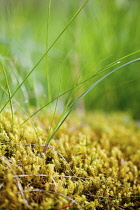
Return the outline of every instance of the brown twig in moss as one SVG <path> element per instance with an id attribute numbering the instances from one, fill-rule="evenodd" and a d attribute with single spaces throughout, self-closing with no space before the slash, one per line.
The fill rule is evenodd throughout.
<path id="1" fill-rule="evenodd" d="M 68 204 L 70 205 L 66 205 L 56 210 L 60 210 L 65 209 L 72 206 L 72 204 Z"/>
<path id="2" fill-rule="evenodd" d="M 47 153 L 46 152 L 49 147 L 49 144 L 45 144 L 43 151 L 43 153 Z"/>

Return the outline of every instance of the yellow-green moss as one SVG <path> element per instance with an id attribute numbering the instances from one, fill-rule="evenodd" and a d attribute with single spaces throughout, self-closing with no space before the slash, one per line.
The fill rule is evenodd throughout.
<path id="1" fill-rule="evenodd" d="M 0 151 L 1 155 L 0 174 L 0 209 L 18 210 L 23 209 L 52 210 L 59 209 L 70 204 L 73 206 L 64 209 L 85 209 L 89 210 L 96 209 L 136 209 L 140 204 L 140 182 L 139 177 L 140 161 L 140 130 L 136 122 L 133 122 L 127 115 L 119 114 L 105 115 L 107 114 L 88 114 L 82 118 L 73 116 L 64 123 L 50 143 L 50 147 L 45 154 L 40 155 L 38 144 L 38 140 L 32 125 L 28 120 L 22 127 L 18 127 L 25 117 L 20 114 L 14 114 L 14 125 L 12 128 L 10 113 L 6 110 L 0 117 Z M 48 135 L 50 116 L 45 115 L 41 115 L 34 120 L 38 135 L 40 139 L 41 151 Z"/>

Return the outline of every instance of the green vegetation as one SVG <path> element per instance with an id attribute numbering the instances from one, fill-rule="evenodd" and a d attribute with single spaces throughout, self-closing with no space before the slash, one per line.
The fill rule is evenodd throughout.
<path id="1" fill-rule="evenodd" d="M 121 1 L 117 0 L 104 2 L 97 0 L 93 2 L 89 0 L 85 7 L 57 42 L 51 49 L 48 54 L 43 60 L 16 94 L 15 96 L 22 105 L 27 109 L 30 105 L 39 108 L 58 95 L 59 92 L 62 93 L 70 89 L 80 75 L 79 81 L 83 81 L 92 76 L 102 69 L 121 58 L 134 52 L 138 52 L 123 60 L 97 77 L 90 80 L 82 85 L 82 89 L 77 92 L 75 97 L 102 76 L 116 67 L 129 61 L 140 57 L 139 48 L 139 42 L 140 28 L 138 21 L 140 6 L 139 1 Z M 66 1 L 62 0 L 58 1 L 29 1 L 1 1 L 1 7 L 0 18 L 1 22 L 0 31 L 0 53 L 1 55 L 0 60 L 4 63 L 8 76 L 9 87 L 12 94 L 35 65 L 60 33 L 65 27 L 81 5 L 83 1 Z M 140 100 L 139 71 L 139 62 L 127 67 L 113 75 L 108 79 L 103 82 L 85 97 L 85 107 L 89 110 L 102 109 L 106 111 L 117 110 L 129 110 L 137 120 L 140 116 L 138 104 Z M 2 69 L 0 69 L 1 76 L 0 81 L 1 85 L 5 88 L 5 78 Z M 1 106 L 7 101 L 2 90 L 0 90 Z M 67 99 L 71 95 L 67 94 L 60 102 L 65 103 Z M 48 12 L 50 4 L 50 12 Z"/>
<path id="2" fill-rule="evenodd" d="M 139 206 L 139 182 L 138 178 L 139 172 L 139 126 L 140 112 L 139 108 L 140 94 L 139 76 L 140 56 L 139 42 L 140 28 L 138 21 L 140 6 L 139 1 L 121 0 L 108 1 L 96 0 L 61 1 L 51 0 L 32 0 L 28 1 L 2 0 L 0 4 L 0 111 L 0 118 L 1 176 L 0 188 L 2 195 L 0 201 L 1 209 L 7 209 L 11 202 L 11 209 L 70 209 L 91 209 L 95 208 L 104 209 L 132 209 Z M 67 119 L 70 114 L 74 109 L 78 110 L 73 118 Z M 111 115 L 115 112 L 122 111 L 130 114 Z M 92 114 L 96 110 L 109 114 Z M 132 116 L 135 122 L 127 116 Z M 56 195 L 60 200 L 55 201 Z M 91 111 L 91 120 L 88 116 Z M 80 117 L 86 114 L 84 118 Z"/>

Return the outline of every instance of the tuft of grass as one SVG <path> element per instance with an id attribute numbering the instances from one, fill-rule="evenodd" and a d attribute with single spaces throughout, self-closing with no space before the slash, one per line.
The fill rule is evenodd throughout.
<path id="1" fill-rule="evenodd" d="M 87 3 L 89 1 L 87 0 L 83 3 L 83 4 L 77 11 L 73 17 L 71 19 L 65 27 L 57 37 L 51 45 L 39 60 L 29 73 L 21 83 L 10 97 L 9 99 L 5 104 L 0 111 L 0 113 L 1 113 L 9 102 L 17 92 L 22 86 L 28 78 L 37 67 L 45 57 L 55 44 L 60 38 L 70 25 L 75 19 Z"/>
<path id="2" fill-rule="evenodd" d="M 75 79 L 83 67 L 80 78 L 85 78 L 90 77 L 101 69 L 119 58 L 138 50 L 139 46 L 139 36 L 140 28 L 137 21 L 139 16 L 139 9 L 140 4 L 136 1 L 129 2 L 125 1 L 122 3 L 117 0 L 105 4 L 98 0 L 94 2 L 90 1 L 81 13 L 63 34 L 46 56 L 48 60 L 48 81 L 46 85 L 46 63 L 44 58 L 35 71 L 28 78 L 17 92 L 15 96 L 23 105 L 23 95 L 26 91 L 22 89 L 25 85 L 29 96 L 29 104 L 27 108 L 31 106 L 36 106 L 41 107 L 49 102 L 48 95 L 51 95 L 52 99 L 55 98 L 59 87 L 59 80 L 57 76 L 61 68 L 64 58 L 67 57 L 67 61 L 65 67 L 62 77 L 62 93 L 71 88 Z M 36 5 L 32 0 L 29 2 L 23 2 L 13 3 L 16 1 L 12 1 L 1 2 L 0 12 L 1 26 L 0 30 L 1 34 L 0 39 L 0 54 L 5 57 L 5 53 L 9 49 L 9 57 L 13 65 L 10 69 L 6 62 L 6 70 L 10 80 L 10 89 L 12 94 L 19 87 L 18 83 L 12 85 L 13 76 L 15 72 L 13 69 L 15 67 L 20 78 L 20 84 L 29 73 L 29 69 L 33 68 L 46 49 L 46 43 L 53 43 L 53 42 L 62 29 L 73 15 L 76 9 L 79 5 L 80 1 L 75 2 L 74 0 L 67 2 L 60 0 L 58 4 L 53 0 L 50 7 L 49 1 L 36 1 Z M 127 91 L 123 88 L 119 92 L 116 88 L 110 93 L 104 95 L 101 99 L 97 96 L 101 94 L 102 89 L 109 89 L 113 86 L 117 86 L 118 83 L 122 84 L 127 80 L 135 79 L 139 73 L 139 64 L 128 67 L 127 74 L 124 79 L 123 72 L 119 72 L 110 78 L 106 83 L 102 82 L 102 87 L 97 86 L 93 95 L 92 90 L 84 100 L 86 109 L 93 109 L 92 105 L 94 102 L 94 109 L 103 109 L 107 110 L 120 109 L 131 110 L 134 116 L 139 116 L 139 111 L 136 99 L 139 99 L 139 85 L 138 81 L 127 87 L 128 96 L 124 93 Z M 0 81 L 4 87 L 5 79 L 1 70 L 1 75 Z M 83 90 L 90 86 L 90 80 L 83 84 Z M 132 55 L 131 60 L 136 59 L 136 55 Z M 49 90 L 48 83 L 50 87 L 51 93 L 46 93 Z M 48 27 L 48 39 L 47 36 L 46 27 Z M 5 101 L 2 101 L 1 108 Z M 127 57 L 125 62 L 129 62 Z M 131 101 L 127 100 L 131 96 Z M 67 96 L 64 96 L 64 102 Z M 131 9 L 127 9 L 129 6 Z M 49 27 L 47 23 L 49 21 Z"/>
<path id="3" fill-rule="evenodd" d="M 48 144 L 54 136 L 58 130 L 62 125 L 65 121 L 69 115 L 77 105 L 79 102 L 81 100 L 95 87 L 106 78 L 117 71 L 133 63 L 138 62 L 140 61 L 140 58 L 136 59 L 124 64 L 117 68 L 106 74 L 88 88 L 84 91 L 81 95 L 71 102 L 71 97 L 69 100 L 67 105 L 66 106 L 66 107 L 62 113 L 61 117 L 53 131 L 53 133 L 47 138 L 46 145 L 43 151 L 44 152 L 46 152 L 46 149 Z"/>
<path id="4" fill-rule="evenodd" d="M 40 139 L 37 132 L 36 128 L 32 120 L 27 112 L 17 101 L 13 99 L 13 100 L 20 108 L 24 113 L 26 117 L 27 116 L 31 123 L 34 130 L 36 136 L 38 140 L 39 151 L 41 155 L 40 143 Z M 5 93 L 8 95 L 8 93 L 1 85 L 0 87 L 3 91 Z M 12 120 L 14 116 L 14 112 L 12 112 Z M 13 126 L 14 126 L 12 122 L 12 128 L 13 130 Z"/>

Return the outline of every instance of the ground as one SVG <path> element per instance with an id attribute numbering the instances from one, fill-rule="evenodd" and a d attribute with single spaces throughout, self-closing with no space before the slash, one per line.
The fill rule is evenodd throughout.
<path id="1" fill-rule="evenodd" d="M 140 130 L 138 122 L 133 121 L 129 115 L 120 113 L 111 114 L 97 113 L 88 113 L 84 116 L 80 116 L 76 113 L 72 114 L 64 123 L 50 143 L 46 153 L 42 152 L 48 135 L 51 118 L 51 114 L 41 114 L 37 117 L 33 119 L 35 130 L 30 120 L 21 126 L 19 125 L 26 119 L 23 114 L 14 112 L 14 122 L 11 122 L 11 113 L 6 109 L 0 116 L 0 148 L 1 152 L 0 179 L 0 209 L 8 209 L 12 210 L 21 209 L 55 210 L 68 209 L 74 210 L 79 209 L 91 210 L 96 209 L 138 209 L 140 202 L 140 181 L 139 177 L 140 161 Z M 57 121 L 57 117 L 55 117 L 54 122 Z"/>

